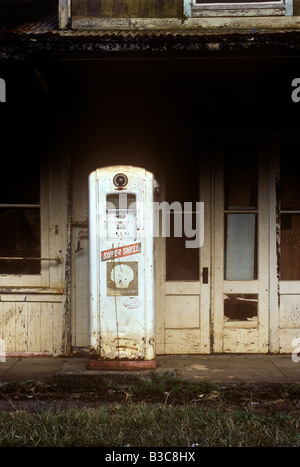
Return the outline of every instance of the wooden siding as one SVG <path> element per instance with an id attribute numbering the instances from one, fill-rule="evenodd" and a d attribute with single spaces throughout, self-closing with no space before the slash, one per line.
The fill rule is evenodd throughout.
<path id="1" fill-rule="evenodd" d="M 45 297 L 37 295 L 29 297 L 23 297 L 31 301 L 21 301 L 22 297 L 16 296 L 2 296 L 0 304 L 0 336 L 5 343 L 5 350 L 8 356 L 23 355 L 52 355 L 54 356 L 62 354 L 63 318 L 61 296 L 54 295 Z M 10 301 L 1 301 L 3 300 L 12 300 Z"/>
<path id="2" fill-rule="evenodd" d="M 182 17 L 183 11 L 183 7 L 182 0 L 72 0 L 72 17 L 116 18 L 175 18 Z"/>

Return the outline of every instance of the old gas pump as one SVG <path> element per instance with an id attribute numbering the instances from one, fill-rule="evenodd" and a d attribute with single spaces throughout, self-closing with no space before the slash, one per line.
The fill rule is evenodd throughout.
<path id="1" fill-rule="evenodd" d="M 154 275 L 153 214 L 153 194 L 155 181 L 152 173 L 140 168 L 128 166 L 113 166 L 95 170 L 89 177 L 90 298 L 90 341 L 91 357 L 88 365 L 90 369 L 147 369 L 156 367 L 154 333 L 155 335 Z"/>

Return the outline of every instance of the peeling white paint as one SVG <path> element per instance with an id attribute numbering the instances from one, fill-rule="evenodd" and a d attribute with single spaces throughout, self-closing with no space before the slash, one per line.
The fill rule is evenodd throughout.
<path id="1" fill-rule="evenodd" d="M 153 196 L 153 175 L 143 169 L 126 166 L 114 166 L 94 171 L 89 178 L 90 257 L 90 345 L 102 359 L 117 360 L 115 359 L 150 360 L 155 359 L 154 332 L 154 285 L 153 258 Z M 121 192 L 136 196 L 135 208 L 109 205 L 107 210 L 107 195 L 111 201 L 116 194 L 117 204 L 121 198 L 117 196 Z M 114 177 L 117 173 L 126 175 L 128 181 L 123 189 L 119 191 L 114 184 Z"/>

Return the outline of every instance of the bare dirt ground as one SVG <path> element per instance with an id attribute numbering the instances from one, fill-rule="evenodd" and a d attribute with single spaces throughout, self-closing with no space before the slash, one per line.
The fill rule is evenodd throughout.
<path id="1" fill-rule="evenodd" d="M 188 393 L 182 393 L 167 391 L 163 392 L 154 390 L 144 391 L 128 386 L 97 388 L 90 390 L 64 389 L 55 384 L 33 383 L 28 383 L 21 384 L 12 384 L 0 389 L 0 411 L 6 411 L 25 410 L 29 412 L 58 409 L 64 410 L 84 407 L 95 408 L 109 404 L 141 403 L 154 404 L 170 404 L 174 405 L 193 404 L 205 408 L 213 408 L 220 407 L 230 411 L 252 409 L 262 413 L 282 412 L 300 416 L 300 388 L 296 387 L 277 384 L 242 384 L 220 385 L 217 389 L 213 389 L 203 393 L 199 385 L 199 392 L 195 387 Z"/>

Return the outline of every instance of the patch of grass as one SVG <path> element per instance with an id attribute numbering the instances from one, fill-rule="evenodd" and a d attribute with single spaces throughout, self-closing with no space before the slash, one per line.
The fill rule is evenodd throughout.
<path id="1" fill-rule="evenodd" d="M 287 384 L 289 385 L 284 385 L 283 389 L 284 391 L 285 392 L 293 396 L 300 396 L 300 384 Z"/>
<path id="2" fill-rule="evenodd" d="M 54 447 L 71 446 L 90 446 L 119 447 L 123 446 L 154 447 L 187 447 L 196 444 L 200 446 L 281 446 L 300 447 L 300 430 L 299 419 L 286 414 L 261 414 L 252 410 L 227 412 L 218 408 L 208 410 L 194 405 L 169 406 L 160 404 L 124 404 L 118 405 L 102 406 L 96 409 L 87 408 L 64 411 L 41 411 L 34 413 L 29 413 L 22 411 L 0 413 L 0 446 L 50 446 Z"/>
<path id="3" fill-rule="evenodd" d="M 204 394 L 208 394 L 213 392 L 221 394 L 222 388 L 218 385 L 207 380 L 196 382 L 175 377 L 171 373 L 167 372 L 162 375 L 151 371 L 149 377 L 146 379 L 142 379 L 139 375 L 127 388 L 128 394 L 135 397 L 144 398 L 150 397 L 163 398 L 167 396 L 172 399 L 176 399 L 182 402 L 187 402 L 194 398 Z"/>

